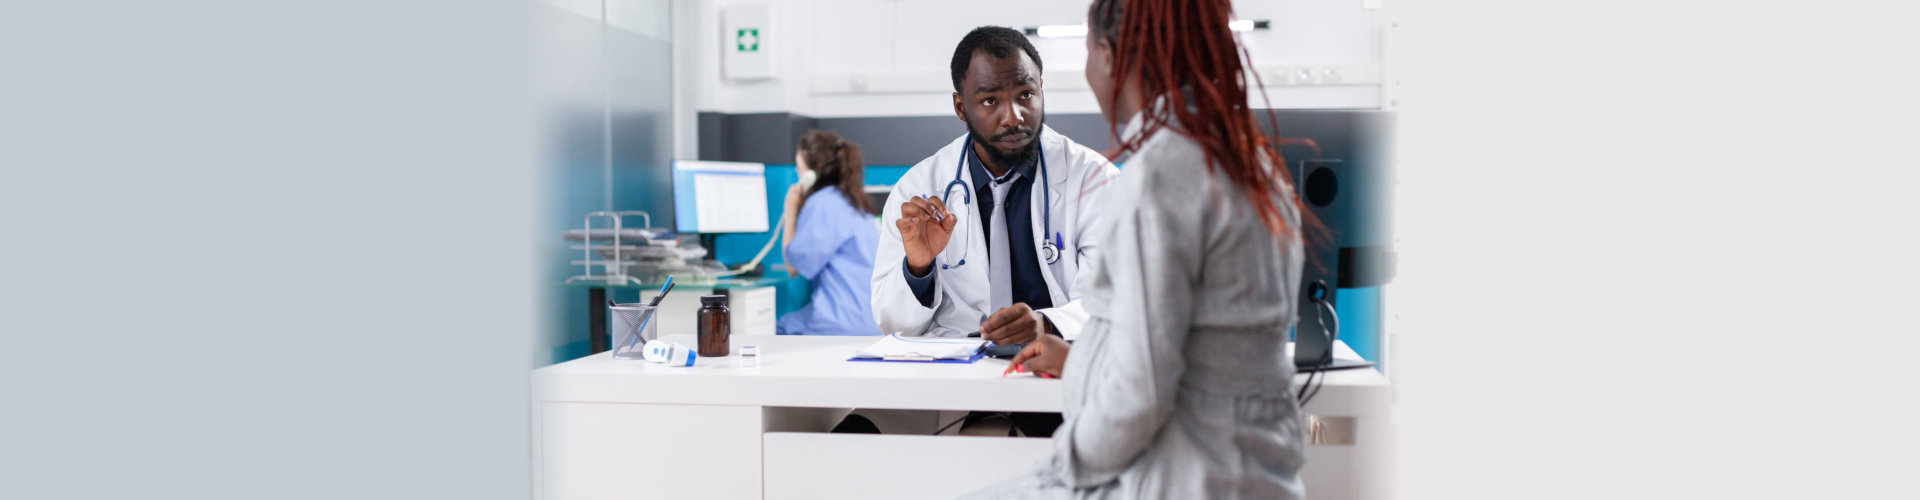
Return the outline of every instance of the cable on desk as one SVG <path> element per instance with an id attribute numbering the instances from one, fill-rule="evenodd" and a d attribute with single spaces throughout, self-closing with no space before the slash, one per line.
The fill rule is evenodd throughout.
<path id="1" fill-rule="evenodd" d="M 1323 296 L 1313 300 L 1317 305 L 1315 312 L 1322 325 L 1329 325 L 1326 329 L 1328 338 L 1326 344 L 1327 348 L 1306 381 L 1302 386 L 1297 397 L 1300 407 L 1304 409 L 1307 404 L 1319 391 L 1324 384 L 1326 376 L 1324 373 L 1333 363 L 1334 344 L 1338 337 L 1339 325 L 1337 312 L 1330 315 L 1326 313 L 1334 309 Z M 1316 375 L 1319 380 L 1319 386 L 1314 386 Z M 1328 315 L 1332 317 L 1329 323 Z M 1298 343 L 1296 338 L 1296 349 Z"/>
<path id="2" fill-rule="evenodd" d="M 969 415 L 964 415 L 960 418 L 955 420 L 955 421 L 944 426 L 932 433 L 934 435 L 940 435 L 947 430 L 968 420 L 972 413 L 967 414 Z"/>

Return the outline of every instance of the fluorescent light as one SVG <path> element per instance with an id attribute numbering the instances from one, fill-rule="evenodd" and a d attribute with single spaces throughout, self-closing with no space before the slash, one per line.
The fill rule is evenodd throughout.
<path id="1" fill-rule="evenodd" d="M 1230 30 L 1236 32 L 1244 32 L 1253 30 L 1255 27 L 1255 21 L 1251 20 L 1234 20 L 1229 23 Z"/>
<path id="2" fill-rule="evenodd" d="M 1087 26 L 1083 25 L 1056 25 L 1040 26 L 1036 28 L 1036 35 L 1043 38 L 1076 37 L 1085 37 L 1088 31 Z"/>

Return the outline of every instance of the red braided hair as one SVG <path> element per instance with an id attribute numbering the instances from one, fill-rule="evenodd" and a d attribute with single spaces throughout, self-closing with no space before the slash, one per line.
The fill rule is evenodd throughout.
<path id="1" fill-rule="evenodd" d="M 1317 222 L 1292 194 L 1285 161 L 1261 131 L 1249 108 L 1245 60 L 1249 57 L 1228 26 L 1233 14 L 1229 0 L 1095 0 L 1089 10 L 1089 36 L 1105 38 L 1113 48 L 1112 78 L 1118 86 L 1137 75 L 1142 96 L 1150 103 L 1161 96 L 1168 100 L 1163 107 L 1143 109 L 1141 133 L 1120 143 L 1108 156 L 1116 158 L 1132 151 L 1174 119 L 1181 125 L 1174 130 L 1201 145 L 1210 169 L 1220 169 L 1246 194 L 1266 227 L 1277 237 L 1290 231 L 1279 207 L 1261 200 L 1290 199 L 1305 226 L 1318 227 Z M 1281 139 L 1286 143 L 1303 143 L 1318 150 L 1310 139 Z M 1109 125 L 1114 138 L 1119 136 L 1118 123 Z M 1261 85 L 1256 72 L 1253 84 Z"/>

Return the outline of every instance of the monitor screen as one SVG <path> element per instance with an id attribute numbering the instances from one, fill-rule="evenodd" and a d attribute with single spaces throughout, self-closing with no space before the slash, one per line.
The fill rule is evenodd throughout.
<path id="1" fill-rule="evenodd" d="M 675 231 L 685 233 L 752 233 L 769 231 L 765 167 L 760 163 L 696 161 L 679 160 L 673 163 L 673 192 L 676 217 Z"/>

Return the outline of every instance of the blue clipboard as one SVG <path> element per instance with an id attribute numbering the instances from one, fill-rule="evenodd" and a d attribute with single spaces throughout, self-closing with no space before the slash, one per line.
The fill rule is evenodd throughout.
<path id="1" fill-rule="evenodd" d="M 850 358 L 846 361 L 869 362 L 895 362 L 918 363 L 946 363 L 969 364 L 977 361 L 986 356 L 986 351 L 983 349 L 973 354 L 970 358 L 962 359 L 921 360 L 913 359 L 899 359 L 873 358 L 860 358 L 858 357 Z"/>

